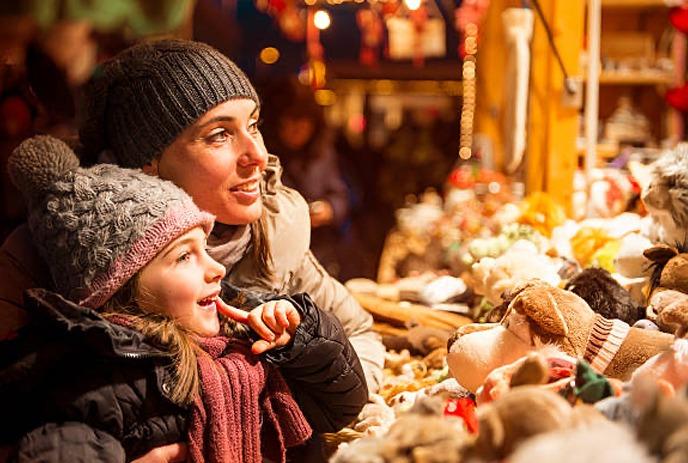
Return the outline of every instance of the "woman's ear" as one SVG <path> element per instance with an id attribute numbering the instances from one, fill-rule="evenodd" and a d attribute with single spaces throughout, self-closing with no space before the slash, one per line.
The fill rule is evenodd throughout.
<path id="1" fill-rule="evenodd" d="M 145 174 L 155 176 L 159 176 L 159 160 L 160 159 L 156 158 L 149 162 L 149 163 L 142 166 L 142 170 Z"/>

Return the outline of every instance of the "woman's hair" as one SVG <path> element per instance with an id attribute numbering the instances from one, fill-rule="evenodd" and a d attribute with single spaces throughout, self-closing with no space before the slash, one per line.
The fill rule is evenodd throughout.
<path id="1" fill-rule="evenodd" d="M 190 330 L 182 326 L 175 320 L 164 312 L 154 312 L 142 310 L 136 300 L 146 300 L 146 288 L 141 286 L 139 282 L 139 273 L 124 284 L 113 297 L 106 302 L 102 309 L 102 315 L 107 319 L 114 322 L 119 322 L 123 318 L 130 327 L 142 333 L 149 342 L 169 352 L 173 364 L 175 368 L 175 382 L 170 394 L 172 401 L 181 405 L 190 404 L 198 394 L 200 381 L 197 364 L 197 355 L 203 355 L 203 352 L 195 339 L 196 335 Z M 247 337 L 247 330 L 230 319 L 218 314 L 220 321 L 221 333 L 225 336 L 243 338 Z"/>
<path id="2" fill-rule="evenodd" d="M 267 216 L 264 208 L 260 219 L 251 223 L 251 237 L 252 255 L 259 277 L 266 280 L 271 280 L 273 276 L 273 265 L 270 244 L 267 238 L 266 225 Z"/>

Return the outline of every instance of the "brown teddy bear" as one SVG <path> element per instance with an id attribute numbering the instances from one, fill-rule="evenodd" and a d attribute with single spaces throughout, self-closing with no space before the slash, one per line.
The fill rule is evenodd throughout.
<path id="1" fill-rule="evenodd" d="M 523 286 L 516 293 L 500 323 L 486 324 L 470 324 L 459 328 L 449 342 L 447 361 L 452 374 L 462 386 L 473 392 L 482 384 L 489 373 L 497 367 L 513 362 L 529 352 L 546 344 L 552 344 L 570 356 L 584 358 L 597 372 L 613 378 L 627 380 L 635 369 L 654 355 L 670 348 L 674 337 L 666 333 L 630 327 L 619 320 L 609 320 L 593 312 L 586 302 L 574 293 L 535 280 Z"/>
<path id="2" fill-rule="evenodd" d="M 644 251 L 644 256 L 652 262 L 651 289 L 647 316 L 652 320 L 664 331 L 675 333 L 677 337 L 684 337 L 688 331 L 688 253 L 684 252 L 678 248 L 663 244 L 659 244 Z"/>

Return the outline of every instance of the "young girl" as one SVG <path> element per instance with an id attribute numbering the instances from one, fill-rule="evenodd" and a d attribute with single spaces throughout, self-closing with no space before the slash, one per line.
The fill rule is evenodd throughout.
<path id="1" fill-rule="evenodd" d="M 136 171 L 105 165 L 83 170 L 67 145 L 49 137 L 37 137 L 24 142 L 9 159 L 10 176 L 28 200 L 30 230 L 61 294 L 41 289 L 30 290 L 25 298 L 34 323 L 17 339 L 0 348 L 0 408 L 7 419 L 0 420 L 0 436 L 3 443 L 17 443 L 15 456 L 18 461 L 129 461 L 163 445 L 186 440 L 189 461 L 236 462 L 286 461 L 286 449 L 303 444 L 313 432 L 333 432 L 352 420 L 367 400 L 367 388 L 359 362 L 337 319 L 317 309 L 307 295 L 275 298 L 247 312 L 226 305 L 220 297 L 224 267 L 206 254 L 206 238 L 213 225 L 213 216 L 199 210 L 185 193 L 171 183 Z"/>

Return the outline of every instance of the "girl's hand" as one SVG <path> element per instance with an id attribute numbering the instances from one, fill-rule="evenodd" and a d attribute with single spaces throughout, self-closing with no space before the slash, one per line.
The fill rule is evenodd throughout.
<path id="1" fill-rule="evenodd" d="M 288 300 L 276 300 L 265 303 L 248 312 L 233 307 L 218 298 L 217 307 L 224 315 L 237 322 L 247 325 L 263 338 L 253 343 L 251 351 L 255 354 L 261 354 L 271 349 L 288 345 L 301 321 L 300 314 Z"/>

